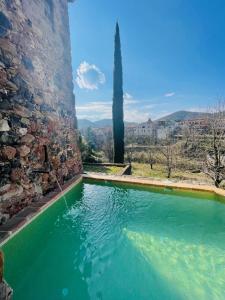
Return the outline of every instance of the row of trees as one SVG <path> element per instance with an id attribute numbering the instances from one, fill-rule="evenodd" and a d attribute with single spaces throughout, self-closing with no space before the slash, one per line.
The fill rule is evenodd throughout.
<path id="1" fill-rule="evenodd" d="M 205 158 L 203 166 L 203 171 L 213 180 L 216 187 L 219 187 L 221 183 L 225 178 L 225 107 L 224 103 L 218 103 L 211 111 L 210 115 L 207 119 L 207 128 L 205 132 L 197 140 L 200 145 L 199 149 L 202 149 Z"/>
<path id="2" fill-rule="evenodd" d="M 198 125 L 190 125 L 183 129 L 183 142 L 176 140 L 171 132 L 168 132 L 166 139 L 160 143 L 161 144 L 154 147 L 150 150 L 149 159 L 149 163 L 152 169 L 154 161 L 154 152 L 157 151 L 163 155 L 166 163 L 167 177 L 170 178 L 173 170 L 176 166 L 177 161 L 177 157 L 185 155 L 197 161 L 200 166 L 200 170 L 210 177 L 213 181 L 216 187 L 219 187 L 225 179 L 225 106 L 223 103 L 219 103 L 213 108 L 205 119 L 205 126 L 201 127 Z"/>

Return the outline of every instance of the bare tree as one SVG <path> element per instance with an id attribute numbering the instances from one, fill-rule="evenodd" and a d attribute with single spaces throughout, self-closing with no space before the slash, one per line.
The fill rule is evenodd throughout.
<path id="1" fill-rule="evenodd" d="M 210 111 L 211 113 L 207 120 L 208 125 L 208 129 L 205 135 L 205 161 L 203 171 L 213 180 L 216 187 L 219 187 L 221 183 L 225 178 L 225 102 L 220 102 Z"/>
<path id="2" fill-rule="evenodd" d="M 107 131 L 109 132 L 105 133 L 105 141 L 103 147 L 103 151 L 109 162 L 112 162 L 113 160 L 113 138 L 112 131 Z"/>
<path id="3" fill-rule="evenodd" d="M 184 138 L 185 143 L 185 147 L 191 146 L 192 148 L 192 145 L 196 143 L 197 133 L 197 131 L 196 126 L 192 125 L 188 125 L 190 126 L 185 126 L 182 130 L 183 140 Z"/>
<path id="4" fill-rule="evenodd" d="M 176 167 L 176 163 L 178 152 L 178 146 L 174 143 L 174 139 L 172 137 L 170 132 L 168 132 L 164 141 L 163 141 L 162 145 L 158 147 L 160 153 L 165 157 L 166 161 L 167 178 L 171 178 L 172 172 L 172 170 Z"/>
<path id="5" fill-rule="evenodd" d="M 156 161 L 155 158 L 155 150 L 152 146 L 149 151 L 149 156 L 148 161 L 149 159 L 150 168 L 153 169 L 153 165 L 154 165 Z"/>
<path id="6" fill-rule="evenodd" d="M 163 154 L 166 159 L 167 178 L 170 178 L 171 176 L 172 171 L 174 163 L 173 165 L 173 152 L 172 147 L 169 143 L 168 145 L 163 146 L 160 148 L 160 152 Z"/>
<path id="7" fill-rule="evenodd" d="M 134 146 L 132 142 L 131 144 L 126 147 L 126 151 L 127 157 L 128 162 L 131 163 L 133 159 Z"/>

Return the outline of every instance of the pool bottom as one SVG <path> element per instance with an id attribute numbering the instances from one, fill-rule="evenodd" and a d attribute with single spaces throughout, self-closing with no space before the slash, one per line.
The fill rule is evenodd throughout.
<path id="1" fill-rule="evenodd" d="M 126 185 L 95 183 L 96 184 L 81 183 L 66 195 L 68 208 L 62 198 L 3 246 L 6 263 L 6 279 L 14 289 L 14 299 L 132 299 L 225 299 L 223 288 L 225 281 L 224 235 L 225 223 L 225 205 L 209 198 L 199 199 L 189 194 L 178 195 L 172 191 L 167 193 L 158 193 L 150 189 L 141 188 L 136 189 Z"/>

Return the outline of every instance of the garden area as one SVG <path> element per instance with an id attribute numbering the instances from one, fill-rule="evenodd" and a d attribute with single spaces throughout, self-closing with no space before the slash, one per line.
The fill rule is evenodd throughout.
<path id="1" fill-rule="evenodd" d="M 123 169 L 123 167 L 106 165 L 98 165 L 92 164 L 94 165 L 88 165 L 84 164 L 83 169 L 84 167 L 84 173 L 98 173 L 112 175 L 120 175 Z"/>
<path id="2" fill-rule="evenodd" d="M 167 176 L 167 172 L 165 168 L 165 165 L 157 163 L 156 165 L 155 163 L 152 170 L 150 164 L 142 163 L 132 163 L 132 176 L 139 177 L 146 177 L 154 179 L 168 179 Z M 177 168 L 175 168 L 171 174 L 170 180 L 175 181 L 186 181 L 191 182 L 208 184 L 212 184 L 212 180 L 207 176 L 204 173 L 200 172 L 196 173 L 190 170 L 186 170 Z"/>

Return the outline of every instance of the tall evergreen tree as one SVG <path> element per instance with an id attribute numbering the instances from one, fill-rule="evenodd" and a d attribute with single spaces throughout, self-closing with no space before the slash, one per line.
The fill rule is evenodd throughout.
<path id="1" fill-rule="evenodd" d="M 113 121 L 113 128 L 114 150 L 114 163 L 124 163 L 124 132 L 123 109 L 123 81 L 122 62 L 121 47 L 119 27 L 118 23 L 116 23 L 115 43 L 114 58 L 114 63 L 113 86 L 113 105 L 112 109 Z"/>

